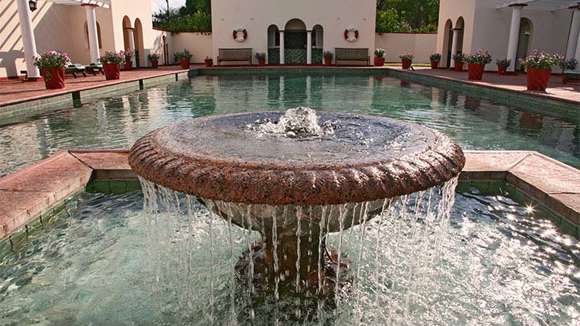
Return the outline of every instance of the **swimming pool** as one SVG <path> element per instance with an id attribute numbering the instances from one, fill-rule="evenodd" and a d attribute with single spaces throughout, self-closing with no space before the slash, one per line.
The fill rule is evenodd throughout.
<path id="1" fill-rule="evenodd" d="M 422 124 L 445 133 L 462 145 L 464 149 L 517 150 L 535 150 L 574 166 L 580 166 L 580 117 L 566 117 L 548 112 L 548 107 L 541 111 L 501 105 L 489 100 L 463 95 L 457 92 L 403 81 L 394 78 L 344 75 L 294 75 L 290 76 L 268 75 L 242 76 L 201 76 L 183 81 L 96 101 L 78 108 L 68 108 L 44 114 L 22 121 L 0 127 L 0 176 L 46 157 L 59 150 L 73 148 L 129 148 L 137 138 L 152 130 L 187 117 L 236 112 L 275 110 L 280 111 L 297 106 L 309 106 L 322 111 L 343 111 L 385 116 Z"/>

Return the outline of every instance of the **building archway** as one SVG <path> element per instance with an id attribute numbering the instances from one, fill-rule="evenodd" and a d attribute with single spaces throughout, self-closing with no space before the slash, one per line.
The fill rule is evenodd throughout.
<path id="1" fill-rule="evenodd" d="M 143 37 L 143 31 L 142 24 L 139 18 L 136 18 L 134 26 L 134 38 L 135 52 L 134 57 L 136 66 L 138 67 L 142 66 L 146 66 L 146 64 Z"/>
<path id="2" fill-rule="evenodd" d="M 520 29 L 519 34 L 517 51 L 516 60 L 515 64 L 516 70 L 522 70 L 522 67 L 520 63 L 520 59 L 527 57 L 531 42 L 533 34 L 533 24 L 531 20 L 527 18 L 521 18 L 520 23 Z"/>
<path id="3" fill-rule="evenodd" d="M 280 43 L 280 34 L 278 26 L 273 24 L 269 26 L 267 31 L 268 49 L 268 64 L 280 64 L 280 49 L 279 51 Z"/>
<path id="4" fill-rule="evenodd" d="M 323 60 L 324 38 L 324 30 L 322 26 L 317 24 L 313 27 L 312 32 L 312 64 L 322 64 Z"/>
<path id="5" fill-rule="evenodd" d="M 452 52 L 453 30 L 453 26 L 452 22 L 449 18 L 445 24 L 444 31 L 442 54 L 442 63 L 444 63 L 445 67 L 450 68 L 452 60 L 452 55 L 451 50 Z"/>
<path id="6" fill-rule="evenodd" d="M 306 25 L 301 19 L 292 19 L 286 23 L 284 33 L 284 39 L 285 51 L 284 55 L 286 64 L 306 64 L 307 33 L 306 29 Z"/>

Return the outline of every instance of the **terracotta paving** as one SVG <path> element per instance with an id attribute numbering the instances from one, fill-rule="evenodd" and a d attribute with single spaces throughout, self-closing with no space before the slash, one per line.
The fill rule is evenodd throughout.
<path id="1" fill-rule="evenodd" d="M 106 81 L 104 75 L 98 74 L 95 76 L 87 73 L 87 77 L 80 77 L 74 78 L 68 74 L 65 81 L 66 85 L 64 89 L 56 90 L 48 90 L 45 88 L 44 81 L 40 80 L 32 82 L 15 79 L 4 79 L 0 80 L 0 106 L 11 104 L 53 96 L 66 94 L 77 91 L 91 89 L 118 84 L 125 82 L 162 76 L 186 71 L 177 66 L 164 66 L 157 69 L 138 69 L 130 71 L 122 71 L 120 80 Z"/>
<path id="2" fill-rule="evenodd" d="M 101 150 L 99 151 L 72 151 L 59 153 L 32 166 L 18 171 L 10 175 L 0 178 L 0 239 L 4 238 L 24 227 L 48 210 L 58 205 L 72 195 L 82 191 L 90 180 L 98 180 L 107 181 L 136 179 L 127 162 L 128 151 L 120 150 Z M 536 152 L 514 151 L 466 151 L 466 165 L 461 175 L 462 180 L 501 180 L 506 181 L 577 226 L 580 233 L 580 171 Z"/>
<path id="3" fill-rule="evenodd" d="M 548 88 L 545 93 L 539 92 L 528 92 L 526 86 L 526 74 L 508 75 L 502 76 L 492 72 L 488 72 L 484 73 L 482 81 L 468 81 L 468 72 L 457 72 L 452 70 L 442 69 L 434 69 L 419 67 L 409 73 L 414 73 L 447 79 L 451 79 L 486 87 L 493 87 L 508 90 L 524 92 L 534 96 L 553 98 L 569 102 L 578 102 L 580 105 L 580 82 L 569 83 L 563 84 L 561 75 L 552 75 Z M 397 68 L 390 68 L 393 69 L 401 69 Z"/>

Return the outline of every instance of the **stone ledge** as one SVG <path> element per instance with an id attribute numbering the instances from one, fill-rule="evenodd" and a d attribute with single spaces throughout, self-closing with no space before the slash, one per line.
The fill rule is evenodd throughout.
<path id="1" fill-rule="evenodd" d="M 83 191 L 90 180 L 103 181 L 121 181 L 136 180 L 136 176 L 128 166 L 128 150 L 73 150 L 58 153 L 53 156 L 7 176 L 0 178 L 0 240 L 17 231 L 75 194 Z M 536 152 L 520 151 L 465 151 L 467 163 L 461 175 L 461 180 L 495 180 L 508 182 L 527 195 L 573 224 L 580 226 L 580 170 L 574 168 Z"/>

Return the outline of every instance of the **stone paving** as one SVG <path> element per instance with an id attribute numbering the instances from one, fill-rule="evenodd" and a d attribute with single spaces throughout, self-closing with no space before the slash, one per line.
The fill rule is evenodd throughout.
<path id="1" fill-rule="evenodd" d="M 15 79 L 4 79 L 0 80 L 0 107 L 17 103 L 62 95 L 78 91 L 98 88 L 100 87 L 109 86 L 121 83 L 162 76 L 170 74 L 179 73 L 188 71 L 176 66 L 164 66 L 157 69 L 137 69 L 130 71 L 122 71 L 120 80 L 116 80 L 106 81 L 104 75 L 98 74 L 95 76 L 87 73 L 87 77 L 81 77 L 74 78 L 68 74 L 65 81 L 66 85 L 64 89 L 56 90 L 48 90 L 45 88 L 44 81 L 40 80 L 32 82 Z"/>
<path id="2" fill-rule="evenodd" d="M 102 150 L 100 151 L 65 151 L 0 179 L 0 239 L 6 238 L 40 217 L 43 213 L 61 204 L 73 195 L 83 191 L 90 181 L 114 181 L 135 180 L 136 177 L 128 165 L 128 151 L 118 150 Z M 536 152 L 514 151 L 466 151 L 466 165 L 461 175 L 462 180 L 492 180 L 507 181 L 521 191 L 575 225 L 580 237 L 580 171 Z"/>

